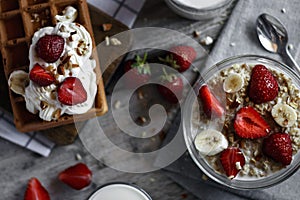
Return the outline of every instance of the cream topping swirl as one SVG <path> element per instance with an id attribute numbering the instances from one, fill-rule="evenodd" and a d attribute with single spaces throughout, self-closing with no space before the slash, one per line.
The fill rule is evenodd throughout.
<path id="1" fill-rule="evenodd" d="M 82 25 L 73 22 L 77 16 L 77 12 L 75 8 L 69 6 L 65 9 L 63 16 L 55 16 L 58 21 L 55 27 L 46 27 L 41 29 L 34 34 L 30 48 L 29 55 L 30 64 L 29 71 L 38 63 L 41 66 L 50 70 L 53 74 L 57 82 L 46 87 L 42 87 L 31 81 L 25 89 L 24 97 L 26 102 L 26 107 L 30 112 L 35 114 L 39 113 L 39 117 L 45 121 L 49 121 L 57 119 L 57 114 L 61 115 L 65 113 L 70 115 L 75 114 L 81 114 L 86 112 L 93 106 L 95 97 L 97 90 L 96 79 L 96 75 L 94 71 L 96 64 L 95 60 L 91 59 L 92 49 L 92 40 L 90 34 Z M 87 99 L 85 102 L 71 106 L 65 105 L 57 100 L 57 88 L 59 84 L 56 84 L 62 82 L 68 77 L 77 77 L 81 82 L 87 93 Z M 42 59 L 38 57 L 35 48 L 39 39 L 46 35 L 59 35 L 65 39 L 64 51 L 63 52 L 60 59 L 53 63 L 47 63 Z M 63 74 L 59 73 L 58 67 L 63 64 L 61 63 L 69 65 L 63 69 L 65 69 Z"/>

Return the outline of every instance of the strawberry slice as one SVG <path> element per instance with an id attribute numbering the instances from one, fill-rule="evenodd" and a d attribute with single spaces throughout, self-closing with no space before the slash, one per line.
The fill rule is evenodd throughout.
<path id="1" fill-rule="evenodd" d="M 58 95 L 58 99 L 62 104 L 69 105 L 74 105 L 82 103 L 86 101 L 87 99 L 87 93 L 83 86 L 81 81 L 80 80 L 80 79 L 73 77 L 67 77 L 63 82 L 58 88 L 57 91 Z"/>
<path id="2" fill-rule="evenodd" d="M 268 124 L 255 109 L 249 106 L 248 107 L 244 107 L 240 109 L 237 113 L 235 117 L 234 124 L 234 128 L 237 134 L 238 135 L 243 138 L 247 138 L 252 139 L 264 137 L 268 135 L 268 134 L 271 130 L 269 125 Z"/>
<path id="3" fill-rule="evenodd" d="M 41 37 L 36 44 L 36 50 L 37 56 L 41 58 L 45 61 L 49 63 L 51 63 L 55 62 L 59 59 L 63 52 L 64 48 L 65 42 L 64 38 L 58 35 L 46 35 L 42 37 Z"/>
<path id="4" fill-rule="evenodd" d="M 78 190 L 80 190 L 90 185 L 92 178 L 92 173 L 88 167 L 84 164 L 83 163 L 79 163 L 75 165 L 70 167 L 59 173 L 59 177 L 58 175 L 59 180 L 66 184 L 72 188 Z"/>
<path id="5" fill-rule="evenodd" d="M 24 200 L 50 200 L 50 197 L 48 191 L 41 185 L 40 181 L 36 178 L 31 178 L 28 183 L 26 191 L 24 196 Z"/>
<path id="6" fill-rule="evenodd" d="M 257 104 L 263 103 L 274 100 L 278 95 L 278 85 L 277 81 L 270 71 L 263 65 L 256 65 L 252 70 L 252 71 L 249 88 L 249 96 L 252 101 Z"/>
<path id="7" fill-rule="evenodd" d="M 48 86 L 54 83 L 56 79 L 55 78 L 51 73 L 42 67 L 41 67 L 38 63 L 34 65 L 34 66 L 30 72 L 29 76 L 30 80 L 31 80 L 40 86 L 44 86 L 42 87 Z"/>
<path id="8" fill-rule="evenodd" d="M 238 147 L 229 147 L 221 152 L 220 156 L 220 160 L 224 170 L 227 176 L 231 179 L 235 177 L 245 164 L 245 158 L 243 154 Z"/>
<path id="9" fill-rule="evenodd" d="M 214 116 L 218 117 L 222 117 L 224 113 L 224 109 L 221 105 L 221 104 L 217 99 L 211 92 L 208 86 L 206 85 L 204 85 L 200 88 L 198 96 L 202 102 L 204 111 L 208 118 L 209 117 L 214 117 Z"/>
<path id="10" fill-rule="evenodd" d="M 284 165 L 288 165 L 291 163 L 292 159 L 292 151 L 293 153 L 291 139 L 289 134 L 281 133 L 274 133 L 269 136 L 269 137 L 264 139 L 262 148 L 264 154 L 272 158 L 274 161 L 282 163 Z"/>

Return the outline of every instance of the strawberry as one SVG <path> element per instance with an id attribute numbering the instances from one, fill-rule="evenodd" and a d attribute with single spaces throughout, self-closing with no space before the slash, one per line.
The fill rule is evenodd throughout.
<path id="1" fill-rule="evenodd" d="M 80 79 L 73 77 L 68 77 L 60 84 L 57 90 L 58 98 L 58 99 L 62 104 L 67 105 L 74 105 L 82 103 L 86 101 L 87 99 L 87 93 L 83 86 L 81 81 L 80 80 Z"/>
<path id="2" fill-rule="evenodd" d="M 218 117 L 222 117 L 224 113 L 225 112 L 223 107 L 222 107 L 220 102 L 218 100 L 212 93 L 207 85 L 204 85 L 200 88 L 198 96 L 200 99 L 202 103 L 204 111 L 208 118 L 209 117 L 215 116 Z"/>
<path id="3" fill-rule="evenodd" d="M 164 67 L 163 69 L 164 75 L 161 76 L 161 85 L 157 85 L 159 86 L 157 87 L 159 92 L 165 99 L 171 103 L 175 104 L 178 103 L 178 99 L 181 99 L 182 97 L 183 87 L 183 83 L 182 79 L 174 74 L 167 74 L 167 73 Z"/>
<path id="4" fill-rule="evenodd" d="M 52 63 L 56 61 L 60 58 L 62 53 L 63 53 L 65 41 L 61 36 L 55 35 L 45 35 L 39 39 L 36 45 L 36 50 L 37 56 L 41 58 L 45 61 L 49 63 Z"/>
<path id="5" fill-rule="evenodd" d="M 36 178 L 31 178 L 28 183 L 26 191 L 24 196 L 24 200 L 50 200 L 50 197 L 48 191 L 41 185 L 40 181 Z"/>
<path id="6" fill-rule="evenodd" d="M 249 96 L 252 101 L 257 104 L 263 103 L 274 100 L 277 97 L 278 93 L 278 84 L 275 77 L 272 74 L 264 65 L 256 65 L 252 70 L 252 72 L 249 87 Z"/>
<path id="7" fill-rule="evenodd" d="M 274 161 L 282 163 L 284 165 L 288 165 L 291 163 L 292 159 L 292 144 L 291 139 L 289 134 L 281 133 L 274 133 L 269 136 L 269 137 L 264 139 L 262 148 L 265 155 L 268 156 L 274 160 Z"/>
<path id="8" fill-rule="evenodd" d="M 268 135 L 268 134 L 271 130 L 269 125 L 253 107 L 247 106 L 249 107 L 244 107 L 239 110 L 236 114 L 234 122 L 234 128 L 237 134 L 238 135 L 243 138 L 247 138 L 252 139 L 264 137 Z"/>
<path id="9" fill-rule="evenodd" d="M 143 60 L 140 56 L 137 55 L 135 59 L 136 60 L 130 60 L 125 63 L 124 68 L 125 71 L 127 76 L 125 80 L 126 82 L 127 87 L 132 88 L 133 88 L 137 85 L 142 85 L 148 82 L 150 78 L 151 72 L 149 64 L 146 62 L 147 58 L 147 54 L 144 54 Z"/>
<path id="10" fill-rule="evenodd" d="M 88 167 L 84 164 L 83 163 L 79 163 L 75 165 L 70 167 L 59 173 L 59 177 L 58 175 L 59 180 L 76 190 L 80 190 L 89 185 L 90 185 L 92 178 L 92 173 Z"/>
<path id="11" fill-rule="evenodd" d="M 171 52 L 165 59 L 159 58 L 162 61 L 167 63 L 172 67 L 176 69 L 180 72 L 183 72 L 190 68 L 192 62 L 196 59 L 197 54 L 194 48 L 189 46 L 174 46 L 176 47 L 172 47 L 169 51 Z"/>
<path id="12" fill-rule="evenodd" d="M 232 179 L 233 178 L 235 177 L 245 164 L 245 158 L 243 154 L 238 147 L 229 147 L 221 152 L 220 156 L 220 160 L 223 168 L 227 176 Z"/>
<path id="13" fill-rule="evenodd" d="M 37 65 L 36 63 L 30 72 L 29 75 L 30 80 L 31 80 L 40 86 L 48 86 L 55 82 L 56 79 L 55 78 L 51 73 L 42 67 L 37 63 Z"/>

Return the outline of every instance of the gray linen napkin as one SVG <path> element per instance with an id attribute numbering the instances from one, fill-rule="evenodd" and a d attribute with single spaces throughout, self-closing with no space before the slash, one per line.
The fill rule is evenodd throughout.
<path id="1" fill-rule="evenodd" d="M 262 13 L 267 13 L 277 17 L 285 24 L 289 34 L 289 42 L 294 48 L 291 52 L 294 56 L 296 61 L 300 62 L 300 38 L 298 33 L 300 33 L 300 2 L 297 0 L 239 0 L 219 38 L 210 54 L 209 62 L 207 66 L 211 66 L 211 62 L 215 63 L 229 57 L 244 54 L 254 54 L 267 56 L 278 60 L 282 60 L 279 56 L 265 51 L 260 45 L 256 35 L 255 25 L 257 17 Z M 269 199 L 287 199 L 285 200 L 299 199 L 300 195 L 300 171 L 297 172 L 287 180 L 273 187 L 261 190 L 247 191 L 243 191 L 226 188 L 209 179 L 203 178 L 203 174 L 192 161 L 190 157 L 186 154 L 165 169 L 174 173 L 168 173 L 166 174 L 176 181 L 200 199 L 254 199 L 258 200 Z M 170 135 L 176 131 L 178 127 L 174 126 L 170 131 Z M 180 118 L 178 117 L 174 124 L 180 124 Z"/>

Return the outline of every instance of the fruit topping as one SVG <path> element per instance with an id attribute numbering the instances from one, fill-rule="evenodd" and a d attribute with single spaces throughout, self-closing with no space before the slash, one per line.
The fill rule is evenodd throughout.
<path id="1" fill-rule="evenodd" d="M 211 156 L 215 155 L 219 153 L 228 147 L 228 142 L 226 138 L 221 132 L 212 129 L 208 129 L 199 133 L 195 138 L 194 143 L 196 148 L 199 152 L 200 153 L 205 156 Z"/>
<path id="2" fill-rule="evenodd" d="M 221 105 L 221 104 L 218 100 L 212 93 L 207 85 L 205 85 L 200 88 L 198 96 L 200 99 L 202 103 L 204 111 L 208 118 L 209 117 L 222 117 L 222 116 L 224 113 L 224 109 Z"/>
<path id="3" fill-rule="evenodd" d="M 292 143 L 289 134 L 281 133 L 274 133 L 276 134 L 271 134 L 269 137 L 264 139 L 262 148 L 265 155 L 268 156 L 274 160 L 274 161 L 282 163 L 284 165 L 288 165 L 291 163 L 292 159 Z"/>
<path id="4" fill-rule="evenodd" d="M 147 62 L 147 54 L 144 54 L 143 60 L 140 56 L 137 55 L 135 59 L 136 60 L 130 60 L 125 63 L 124 68 L 125 71 L 127 76 L 125 82 L 126 80 L 126 84 L 129 88 L 133 88 L 138 85 L 141 85 L 148 82 L 150 78 L 151 72 L 149 64 Z"/>
<path id="5" fill-rule="evenodd" d="M 281 103 L 277 103 L 272 109 L 271 114 L 274 119 L 278 125 L 279 124 L 282 127 L 290 127 L 296 122 L 297 118 L 297 114 L 295 110 L 293 108 L 286 104 Z"/>
<path id="6" fill-rule="evenodd" d="M 245 164 L 245 158 L 243 154 L 240 150 L 239 148 L 233 147 L 229 147 L 221 152 L 220 156 L 220 160 L 224 170 L 227 176 L 231 179 L 235 177 Z"/>
<path id="7" fill-rule="evenodd" d="M 31 178 L 28 183 L 26 191 L 24 196 L 24 200 L 50 200 L 50 197 L 48 191 L 41 185 L 40 181 L 36 178 Z"/>
<path id="8" fill-rule="evenodd" d="M 190 68 L 192 62 L 196 59 L 197 54 L 194 48 L 190 46 L 175 46 L 170 49 L 171 54 L 167 55 L 168 56 L 164 59 L 160 58 L 160 60 L 167 63 L 172 67 L 176 69 L 180 72 L 183 72 Z"/>
<path id="9" fill-rule="evenodd" d="M 35 64 L 33 68 L 31 70 L 29 76 L 30 80 L 31 80 L 40 86 L 44 86 L 42 87 L 48 86 L 54 83 L 56 79 L 55 78 L 51 73 L 44 68 L 38 64 Z"/>
<path id="10" fill-rule="evenodd" d="M 59 180 L 76 190 L 80 190 L 90 185 L 92 178 L 92 173 L 88 167 L 84 164 L 83 163 L 79 163 L 75 165 L 70 167 L 59 173 L 59 177 L 58 175 Z"/>
<path id="11" fill-rule="evenodd" d="M 39 39 L 36 45 L 36 50 L 37 56 L 41 58 L 48 63 L 52 63 L 57 61 L 61 56 L 64 50 L 65 40 L 61 36 L 55 35 L 45 35 Z"/>
<path id="12" fill-rule="evenodd" d="M 244 80 L 241 75 L 240 75 L 236 73 L 234 73 L 230 74 L 224 81 L 223 84 L 223 88 L 225 92 L 230 93 L 234 93 L 239 91 L 244 85 Z"/>
<path id="13" fill-rule="evenodd" d="M 57 90 L 58 98 L 58 99 L 62 104 L 69 105 L 74 105 L 82 103 L 86 101 L 87 99 L 87 93 L 80 80 L 80 79 L 73 77 L 68 77 L 63 81 L 61 85 L 60 84 Z"/>
<path id="14" fill-rule="evenodd" d="M 178 99 L 180 99 L 182 98 L 183 88 L 183 83 L 182 79 L 174 74 L 167 74 L 167 73 L 164 67 L 163 69 L 164 75 L 161 76 L 161 84 L 163 85 L 158 85 L 158 90 L 161 95 L 168 101 L 171 103 L 175 104 L 178 103 Z"/>
<path id="15" fill-rule="evenodd" d="M 271 130 L 269 125 L 268 124 L 255 109 L 249 106 L 248 107 L 244 107 L 239 110 L 236 114 L 234 122 L 234 128 L 236 132 L 236 134 L 243 138 L 247 138 L 252 139 L 259 138 L 267 136 L 270 131 Z"/>
<path id="16" fill-rule="evenodd" d="M 252 101 L 257 104 L 263 103 L 274 100 L 278 95 L 278 84 L 276 79 L 268 69 L 263 65 L 256 65 L 252 70 L 252 71 L 249 88 L 249 96 Z"/>

